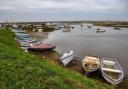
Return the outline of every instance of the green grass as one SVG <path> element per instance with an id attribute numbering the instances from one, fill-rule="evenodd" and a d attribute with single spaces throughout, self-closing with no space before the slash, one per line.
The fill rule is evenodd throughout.
<path id="1" fill-rule="evenodd" d="M 114 87 L 112 86 L 100 83 L 97 81 L 92 80 L 85 77 L 76 72 L 63 68 L 46 59 L 38 57 L 29 53 L 26 53 L 22 51 L 19 47 L 18 48 L 14 39 L 14 34 L 11 32 L 6 30 L 6 29 L 4 30 L 0 30 L 0 89 L 114 89 Z"/>

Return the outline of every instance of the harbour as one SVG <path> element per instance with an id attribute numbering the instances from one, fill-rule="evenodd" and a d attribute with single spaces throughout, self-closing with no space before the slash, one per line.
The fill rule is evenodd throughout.
<path id="1" fill-rule="evenodd" d="M 109 58 L 116 58 L 119 62 L 121 65 L 123 69 L 125 74 L 125 78 L 123 82 L 119 86 L 127 87 L 127 79 L 128 75 L 127 68 L 127 54 L 128 46 L 127 48 L 128 43 L 127 38 L 128 40 L 128 29 L 126 28 L 120 28 L 123 30 L 114 30 L 113 27 L 101 27 L 93 26 L 91 29 L 86 27 L 86 25 L 82 27 L 79 25 L 73 25 L 74 28 L 70 31 L 72 32 L 65 33 L 64 34 L 63 29 L 54 31 L 53 32 L 41 33 L 33 33 L 38 39 L 42 39 L 47 43 L 52 43 L 58 47 L 55 50 L 60 54 L 61 54 L 68 50 L 73 50 L 74 52 L 75 57 L 79 58 L 76 60 L 81 61 L 82 61 L 83 58 L 88 55 L 94 55 L 100 57 L 100 59 L 104 57 Z M 75 67 L 73 68 L 70 69 L 74 69 L 75 68 L 75 70 L 80 72 L 83 73 L 81 69 L 82 68 L 78 68 L 73 64 L 68 64 L 70 65 L 69 69 L 72 65 L 73 66 Z M 98 33 L 96 32 L 96 28 L 100 28 L 106 30 L 106 32 L 104 33 Z M 42 35 L 46 37 L 41 37 Z M 93 77 L 94 79 L 97 77 Z M 102 82 L 102 77 L 101 80 Z M 38 35 L 39 34 L 41 35 Z"/>
<path id="2" fill-rule="evenodd" d="M 102 75 L 103 70 L 104 70 L 108 72 L 114 72 L 118 74 L 121 74 L 120 69 L 101 68 L 101 64 L 100 63 L 104 57 L 105 58 L 116 59 L 119 63 L 123 70 L 122 71 L 122 79 L 116 83 L 115 81 L 115 83 L 111 81 L 112 85 L 116 85 L 116 89 L 123 89 L 127 88 L 127 82 L 128 84 L 127 76 L 128 78 L 127 65 L 127 60 L 125 59 L 127 55 L 127 49 L 128 41 L 127 43 L 128 33 L 128 29 L 126 28 L 117 27 L 113 27 L 101 26 L 97 26 L 93 24 L 84 23 L 78 24 L 61 23 L 61 26 L 58 22 L 55 26 L 52 22 L 52 28 L 50 29 L 54 29 L 53 31 L 49 30 L 41 30 L 43 31 L 38 30 L 38 26 L 37 28 L 37 32 L 36 30 L 31 30 L 23 29 L 15 27 L 9 28 L 12 32 L 14 32 L 16 36 L 16 40 L 21 48 L 22 49 L 26 51 L 24 52 L 29 52 L 37 56 L 48 59 L 61 67 L 75 71 L 79 73 L 83 76 L 86 76 L 91 79 L 96 81 L 103 82 L 106 84 L 110 84 L 109 80 L 105 78 L 102 77 L 106 77 Z M 85 57 L 86 60 L 86 57 L 91 58 L 92 58 L 92 61 L 88 59 L 88 63 L 94 63 L 94 67 L 95 66 L 95 62 L 93 60 L 93 56 L 95 61 L 95 57 L 98 58 L 99 62 L 98 61 L 99 68 L 97 65 L 97 69 L 94 69 L 94 74 L 93 71 L 89 73 L 89 70 L 87 73 L 87 68 L 84 69 L 84 68 L 83 61 Z M 51 27 L 51 25 L 46 25 L 46 27 L 44 23 L 44 25 L 39 25 L 39 30 L 40 28 L 44 29 L 47 29 Z M 115 61 L 108 61 L 104 63 L 106 63 L 111 66 L 111 63 L 115 65 Z"/>
<path id="3" fill-rule="evenodd" d="M 127 60 L 128 52 L 128 10 L 127 12 L 128 4 L 128 0 L 106 0 L 108 1 L 100 0 L 11 0 L 13 1 L 5 0 L 1 0 L 0 3 L 0 61 L 0 89 L 128 89 L 128 58 Z"/>

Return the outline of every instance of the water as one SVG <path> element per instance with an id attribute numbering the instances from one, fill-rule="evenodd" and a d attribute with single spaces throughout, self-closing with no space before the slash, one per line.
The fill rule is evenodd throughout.
<path id="1" fill-rule="evenodd" d="M 113 30 L 113 28 L 109 27 L 98 27 L 107 31 L 104 33 L 96 33 L 96 26 L 94 26 L 90 29 L 86 27 L 87 26 L 82 27 L 79 25 L 74 25 L 75 28 L 70 31 L 72 32 L 64 32 L 61 30 L 57 30 L 48 34 L 48 38 L 44 40 L 46 41 L 45 42 L 51 43 L 57 46 L 56 51 L 60 53 L 61 54 L 68 50 L 74 50 L 75 56 L 81 59 L 79 60 L 81 60 L 87 55 L 93 55 L 97 56 L 101 58 L 105 57 L 109 58 L 113 58 L 117 59 L 123 68 L 127 76 L 128 74 L 128 28 L 122 28 L 122 30 Z"/>
<path id="2" fill-rule="evenodd" d="M 54 44 L 58 48 L 54 49 L 61 54 L 68 50 L 74 50 L 75 56 L 79 58 L 80 60 L 80 61 L 87 55 L 91 55 L 98 56 L 100 58 L 114 58 L 118 60 L 118 61 L 121 65 L 125 73 L 125 77 L 126 75 L 128 78 L 128 28 L 120 28 L 123 30 L 115 30 L 111 27 L 97 27 L 106 30 L 106 32 L 102 33 L 96 33 L 96 26 L 94 26 L 90 29 L 86 27 L 87 26 L 82 27 L 79 25 L 73 25 L 75 28 L 70 31 L 72 32 L 64 32 L 61 30 L 57 30 L 48 34 L 48 38 L 45 38 L 45 42 Z"/>

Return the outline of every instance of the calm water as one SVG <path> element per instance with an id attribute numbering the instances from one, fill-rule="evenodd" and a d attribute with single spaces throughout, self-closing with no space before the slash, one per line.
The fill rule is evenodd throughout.
<path id="1" fill-rule="evenodd" d="M 64 32 L 61 30 L 57 30 L 48 34 L 48 38 L 45 38 L 45 42 L 51 43 L 57 46 L 56 51 L 60 53 L 61 54 L 68 50 L 74 50 L 75 54 L 75 57 L 77 57 L 81 60 L 80 61 L 87 55 L 93 55 L 97 56 L 101 58 L 105 57 L 109 58 L 113 58 L 117 59 L 123 68 L 123 69 L 125 72 L 125 76 L 128 76 L 128 28 L 122 28 L 122 30 L 114 30 L 113 28 L 109 27 L 99 27 L 105 30 L 107 31 L 104 33 L 96 33 L 96 26 L 94 26 L 90 29 L 89 30 L 86 26 L 82 27 L 79 25 L 72 25 L 76 27 L 70 31 L 72 32 Z"/>

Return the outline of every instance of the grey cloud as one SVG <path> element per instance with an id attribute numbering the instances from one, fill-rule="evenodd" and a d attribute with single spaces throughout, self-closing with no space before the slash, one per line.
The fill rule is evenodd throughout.
<path id="1" fill-rule="evenodd" d="M 44 16 L 45 19 L 45 17 L 49 18 L 53 18 L 56 17 L 56 19 L 60 17 L 64 18 L 64 17 L 68 18 L 67 17 L 71 19 L 71 17 L 74 18 L 78 17 L 79 18 L 84 18 L 84 16 L 90 18 L 101 18 L 99 17 L 101 16 L 96 14 L 108 15 L 112 18 L 118 18 L 120 15 L 120 18 L 128 18 L 127 7 L 128 9 L 128 0 L 0 0 L 0 10 L 1 14 L 0 15 L 0 19 L 6 19 L 10 17 L 23 19 L 24 18 L 25 20 L 28 16 L 30 18 L 28 19 L 34 18 L 35 21 L 36 17 L 38 19 Z M 93 17 L 91 16 L 93 13 Z"/>

